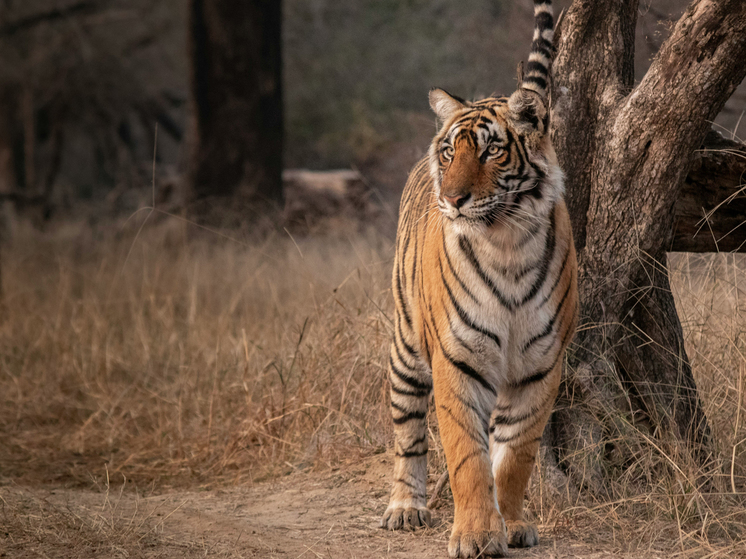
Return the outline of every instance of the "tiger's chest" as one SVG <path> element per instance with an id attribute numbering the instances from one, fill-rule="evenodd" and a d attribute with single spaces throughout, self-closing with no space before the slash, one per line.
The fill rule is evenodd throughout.
<path id="1" fill-rule="evenodd" d="M 480 238 L 444 234 L 444 242 L 440 250 L 422 268 L 424 297 L 433 327 L 434 343 L 441 344 L 446 353 L 480 371 L 497 386 L 524 378 L 543 364 L 555 341 L 551 323 L 555 310 L 547 302 L 552 289 L 555 256 L 560 248 L 552 230 L 548 227 L 516 248 L 496 245 Z"/>

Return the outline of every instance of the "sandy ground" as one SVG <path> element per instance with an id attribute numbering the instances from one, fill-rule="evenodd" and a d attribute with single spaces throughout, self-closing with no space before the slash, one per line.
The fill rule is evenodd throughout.
<path id="1" fill-rule="evenodd" d="M 379 517 L 386 507 L 392 463 L 391 455 L 379 455 L 347 468 L 324 474 L 298 473 L 270 483 L 262 483 L 249 488 L 232 488 L 224 490 L 177 492 L 149 496 L 113 488 L 101 491 L 19 487 L 11 483 L 0 488 L 0 557 L 24 558 L 29 557 L 154 557 L 165 558 L 188 557 L 300 558 L 348 559 L 395 558 L 421 559 L 447 557 L 446 547 L 452 519 L 452 502 L 446 501 L 434 511 L 435 527 L 414 533 L 390 532 L 378 529 Z M 590 545 L 578 542 L 573 534 L 581 528 L 540 526 L 541 542 L 535 549 L 512 549 L 509 556 L 519 558 L 548 558 L 657 557 L 653 555 L 626 555 L 610 542 Z"/>

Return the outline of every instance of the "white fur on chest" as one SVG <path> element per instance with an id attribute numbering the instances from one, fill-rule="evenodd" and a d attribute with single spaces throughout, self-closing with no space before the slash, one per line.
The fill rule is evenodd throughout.
<path id="1" fill-rule="evenodd" d="M 471 352 L 461 347 L 462 357 L 466 358 L 497 386 L 516 381 L 536 371 L 546 360 L 547 349 L 554 343 L 554 336 L 549 336 L 526 349 L 526 344 L 551 321 L 555 310 L 552 305 L 543 304 L 552 286 L 551 272 L 556 265 L 556 255 L 565 249 L 562 242 L 557 242 L 547 260 L 546 248 L 549 227 L 547 223 L 535 236 L 515 250 L 513 243 L 498 243 L 476 235 L 467 237 L 482 270 L 478 270 L 465 255 L 457 233 L 446 234 L 446 246 L 455 271 L 474 297 L 462 297 L 458 302 L 478 326 L 495 334 L 500 340 L 499 346 L 489 337 L 457 320 L 451 322 L 453 336 L 466 343 Z M 541 286 L 529 300 L 525 301 L 540 282 Z M 547 277 L 541 282 L 542 273 Z"/>

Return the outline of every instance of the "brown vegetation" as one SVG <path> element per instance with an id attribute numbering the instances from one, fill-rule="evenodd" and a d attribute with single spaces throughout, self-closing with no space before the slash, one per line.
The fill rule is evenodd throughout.
<path id="1" fill-rule="evenodd" d="M 66 509 L 42 507 L 32 493 L 9 494 L 10 487 L 43 483 L 71 487 L 120 490 L 122 480 L 158 494 L 179 487 L 215 488 L 256 483 L 283 474 L 306 472 L 298 488 L 337 466 L 356 477 L 345 465 L 385 451 L 393 433 L 386 404 L 385 359 L 392 307 L 389 284 L 393 240 L 374 232 L 360 233 L 355 228 L 314 238 L 291 238 L 283 232 L 251 246 L 207 232 L 199 233 L 174 218 L 141 227 L 144 213 L 119 226 L 60 225 L 45 233 L 21 229 L 3 253 L 4 294 L 0 324 L 0 480 L 6 518 L 0 521 L 14 538 L 35 529 L 45 542 L 45 532 L 83 539 L 97 524 L 66 522 Z M 743 554 L 743 495 L 746 484 L 744 394 L 746 313 L 743 309 L 746 263 L 741 255 L 670 256 L 673 289 L 705 410 L 715 435 L 717 454 L 708 468 L 715 476 L 711 486 L 700 486 L 700 470 L 681 460 L 674 440 L 660 442 L 631 427 L 618 443 L 630 449 L 634 459 L 617 473 L 608 499 L 595 501 L 588 494 L 555 494 L 551 471 L 542 460 L 530 490 L 529 509 L 538 518 L 545 544 L 562 525 L 592 548 L 623 552 L 672 550 L 680 556 Z M 433 483 L 445 466 L 433 416 L 430 470 Z M 127 532 L 128 515 L 95 537 L 140 539 L 143 532 Z M 389 479 L 377 475 L 374 490 L 380 495 L 371 518 L 383 511 Z M 439 518 L 452 507 L 448 493 L 440 505 Z M 332 485 L 325 492 L 331 500 L 338 490 Z M 594 525 L 593 535 L 581 527 Z"/>

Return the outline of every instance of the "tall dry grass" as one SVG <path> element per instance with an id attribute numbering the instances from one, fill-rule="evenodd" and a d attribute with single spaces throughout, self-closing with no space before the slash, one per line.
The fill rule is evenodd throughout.
<path id="1" fill-rule="evenodd" d="M 18 233 L 2 253 L 3 295 L 0 319 L 0 472 L 11 479 L 85 484 L 108 473 L 115 481 L 121 474 L 140 483 L 155 481 L 163 485 L 255 480 L 274 473 L 333 462 L 341 456 L 384 449 L 387 441 L 384 364 L 390 329 L 389 269 L 393 252 L 390 240 L 371 234 L 340 234 L 319 239 L 294 239 L 279 233 L 251 246 L 208 233 L 196 234 L 177 220 L 145 227 L 137 237 L 138 223 L 103 228 L 71 223 L 44 234 L 29 229 Z"/>
<path id="2" fill-rule="evenodd" d="M 714 452 L 705 463 L 693 457 L 680 441 L 633 424 L 609 401 L 609 420 L 619 428 L 616 438 L 609 442 L 626 457 L 624 467 L 607 472 L 605 495 L 593 497 L 563 485 L 542 454 L 537 475 L 533 479 L 529 508 L 542 524 L 563 527 L 587 542 L 614 546 L 627 553 L 651 554 L 663 557 L 746 557 L 746 430 L 744 423 L 746 396 L 746 256 L 735 254 L 669 254 L 667 263 L 674 297 L 684 332 L 686 349 L 714 441 Z M 596 449 L 581 449 L 577 450 L 595 457 Z M 564 494 L 557 495 L 557 487 L 566 487 Z"/>
<path id="3" fill-rule="evenodd" d="M 393 305 L 388 281 L 393 255 L 392 239 L 375 232 L 348 231 L 295 239 L 282 232 L 250 243 L 196 230 L 174 218 L 141 226 L 142 215 L 123 225 L 61 224 L 44 233 L 21 228 L 2 250 L 3 297 L 0 312 L 0 476 L 6 480 L 87 485 L 126 478 L 137 485 L 206 487 L 227 483 L 248 483 L 300 469 L 323 468 L 384 450 L 392 442 L 385 369 Z M 582 495 L 565 495 L 561 502 L 549 498 L 551 479 L 536 475 L 529 507 L 541 525 L 562 527 L 587 540 L 608 540 L 625 552 L 666 552 L 670 557 L 746 556 L 743 490 L 746 477 L 746 381 L 746 258 L 740 255 L 670 255 L 669 268 L 689 354 L 717 447 L 709 470 L 716 473 L 714 485 L 703 487 L 697 470 L 676 447 L 631 430 L 627 444 L 634 449 L 635 462 L 622 471 L 605 501 L 591 502 Z M 445 468 L 433 422 L 433 476 Z M 643 492 L 635 482 L 651 471 Z"/>

